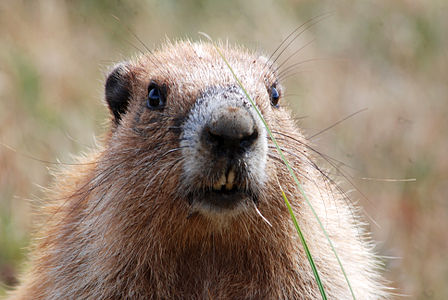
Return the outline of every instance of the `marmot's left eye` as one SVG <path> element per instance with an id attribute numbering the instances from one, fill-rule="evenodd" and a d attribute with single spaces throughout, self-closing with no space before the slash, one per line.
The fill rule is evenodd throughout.
<path id="1" fill-rule="evenodd" d="M 271 105 L 275 107 L 278 107 L 278 103 L 280 98 L 279 92 L 277 90 L 273 85 L 270 90 L 270 97 Z"/>
<path id="2" fill-rule="evenodd" d="M 162 90 L 156 83 L 152 81 L 149 86 L 148 89 L 147 107 L 151 109 L 162 109 L 165 105 L 166 100 L 165 98 L 165 94 Z"/>

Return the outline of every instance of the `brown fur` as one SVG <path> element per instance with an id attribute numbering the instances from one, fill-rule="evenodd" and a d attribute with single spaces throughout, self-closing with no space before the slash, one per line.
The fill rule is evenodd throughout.
<path id="1" fill-rule="evenodd" d="M 113 125 L 102 147 L 80 160 L 80 164 L 59 172 L 44 212 L 47 217 L 42 224 L 42 230 L 37 234 L 31 256 L 31 269 L 15 292 L 11 295 L 12 299 L 319 299 L 320 295 L 312 272 L 281 195 L 278 183 L 282 185 L 292 205 L 318 269 L 329 299 L 351 299 L 350 291 L 334 255 L 315 217 L 275 151 L 270 140 L 266 165 L 267 178 L 257 208 L 273 226 L 268 225 L 256 212 L 253 203 L 247 203 L 239 214 L 218 216 L 196 213 L 189 217 L 191 206 L 177 191 L 183 162 L 180 151 L 169 151 L 179 146 L 179 123 L 188 113 L 198 96 L 209 86 L 235 85 L 235 80 L 214 48 L 208 43 L 181 42 L 167 45 L 152 55 L 144 55 L 128 65 L 131 95 L 130 104 L 119 125 Z M 276 80 L 275 71 L 266 66 L 266 59 L 244 49 L 221 45 L 224 54 L 263 114 L 299 178 L 307 196 L 320 218 L 336 248 L 358 299 L 373 299 L 386 298 L 387 294 L 378 273 L 370 239 L 363 232 L 363 225 L 338 189 L 315 166 L 306 140 L 280 101 L 280 108 L 271 108 L 267 87 Z M 170 88 L 165 114 L 153 114 L 144 109 L 148 83 L 155 78 Z"/>

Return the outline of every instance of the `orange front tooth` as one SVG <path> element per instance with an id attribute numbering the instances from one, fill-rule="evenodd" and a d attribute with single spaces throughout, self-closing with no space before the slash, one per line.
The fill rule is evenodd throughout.
<path id="1" fill-rule="evenodd" d="M 232 168 L 228 173 L 227 178 L 226 189 L 229 190 L 231 190 L 233 188 L 235 176 L 235 173 Z"/>
<path id="2" fill-rule="evenodd" d="M 226 178 L 224 172 L 219 179 L 218 181 L 213 184 L 213 188 L 216 190 L 221 190 L 222 186 L 226 185 Z"/>

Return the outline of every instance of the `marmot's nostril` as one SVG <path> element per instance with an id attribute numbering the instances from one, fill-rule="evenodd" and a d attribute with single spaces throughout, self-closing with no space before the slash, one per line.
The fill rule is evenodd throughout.
<path id="1" fill-rule="evenodd" d="M 212 121 L 204 128 L 208 142 L 211 142 L 219 151 L 240 152 L 244 152 L 255 142 L 258 137 L 258 132 L 254 121 L 251 115 L 246 111 L 239 109 L 229 113 L 228 111 L 223 114 L 219 114 L 215 115 Z"/>
<path id="2" fill-rule="evenodd" d="M 243 148 L 247 148 L 253 144 L 256 140 L 258 137 L 258 131 L 255 129 L 254 129 L 252 134 L 249 135 L 242 138 L 240 142 L 240 146 Z"/>

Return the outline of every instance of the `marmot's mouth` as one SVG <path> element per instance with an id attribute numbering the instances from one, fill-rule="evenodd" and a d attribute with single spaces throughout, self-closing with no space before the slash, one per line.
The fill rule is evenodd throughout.
<path id="1" fill-rule="evenodd" d="M 213 184 L 213 190 L 205 193 L 204 196 L 205 200 L 214 205 L 221 208 L 233 208 L 239 203 L 243 202 L 248 199 L 254 201 L 256 204 L 256 197 L 254 197 L 254 193 L 241 188 L 243 185 L 238 181 L 245 177 L 240 174 L 238 174 L 232 165 L 226 172 L 222 174 L 218 181 Z"/>
<path id="2" fill-rule="evenodd" d="M 240 204 L 246 201 L 250 201 L 257 202 L 255 195 L 251 192 L 242 190 L 236 187 L 235 187 L 230 190 L 226 190 L 224 187 L 220 190 L 206 190 L 194 193 L 190 195 L 191 203 L 195 205 L 199 205 L 203 208 L 214 211 L 227 210 L 231 210 L 235 208 Z"/>
<path id="3" fill-rule="evenodd" d="M 238 206 L 238 205 L 247 201 L 252 201 L 257 204 L 256 193 L 243 187 L 244 185 L 237 179 L 241 179 L 241 175 L 237 175 L 234 169 L 230 168 L 227 172 L 225 172 L 210 186 L 203 187 L 189 194 L 190 203 L 212 211 L 232 210 Z"/>

